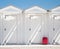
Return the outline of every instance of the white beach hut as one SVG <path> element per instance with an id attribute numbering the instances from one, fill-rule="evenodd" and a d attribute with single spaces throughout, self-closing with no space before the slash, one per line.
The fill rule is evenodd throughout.
<path id="1" fill-rule="evenodd" d="M 0 24 L 1 27 L 0 32 L 0 40 L 1 38 L 0 43 L 5 45 L 6 44 L 16 44 L 20 43 L 18 44 L 22 43 L 22 34 L 21 36 L 22 30 L 22 10 L 17 8 L 13 6 L 10 6 L 6 7 L 0 10 L 1 15 L 0 16 L 1 23 Z"/>
<path id="2" fill-rule="evenodd" d="M 25 21 L 25 43 L 28 44 L 32 44 L 30 43 L 35 44 L 39 44 L 40 42 L 40 45 L 42 41 L 42 37 L 44 37 L 44 36 L 48 37 L 47 29 L 46 24 L 47 26 L 47 20 L 46 15 L 47 17 L 47 11 L 43 9 L 38 6 L 34 6 L 34 7 L 28 9 L 24 11 Z"/>
<path id="3" fill-rule="evenodd" d="M 53 32 L 52 35 L 53 33 L 52 39 L 53 37 L 52 41 L 53 39 L 53 43 L 58 44 L 60 44 L 60 6 L 57 7 L 51 10 L 51 17 L 53 24 Z M 50 35 L 51 35 L 51 34 L 50 33 Z"/>

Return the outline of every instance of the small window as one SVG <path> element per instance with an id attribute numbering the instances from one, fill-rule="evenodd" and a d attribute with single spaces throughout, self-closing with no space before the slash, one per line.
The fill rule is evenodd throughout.
<path id="1" fill-rule="evenodd" d="M 4 15 L 6 16 L 2 18 L 7 21 L 14 20 L 15 18 L 13 16 L 9 15 Z"/>
<path id="2" fill-rule="evenodd" d="M 54 15 L 53 19 L 54 18 L 56 20 L 60 20 L 60 15 Z"/>

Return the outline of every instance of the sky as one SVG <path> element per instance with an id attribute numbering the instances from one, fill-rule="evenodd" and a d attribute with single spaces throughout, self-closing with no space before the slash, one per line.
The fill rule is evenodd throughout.
<path id="1" fill-rule="evenodd" d="M 60 6 L 60 0 L 0 0 L 0 8 L 3 8 L 8 6 L 11 5 L 15 6 L 22 9 L 27 9 L 34 6 L 38 6 L 47 10 L 53 9 L 54 8 L 58 6 Z"/>

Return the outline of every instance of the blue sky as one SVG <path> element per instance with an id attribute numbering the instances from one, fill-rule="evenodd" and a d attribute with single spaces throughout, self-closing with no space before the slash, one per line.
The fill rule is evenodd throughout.
<path id="1" fill-rule="evenodd" d="M 41 7 L 45 9 L 51 9 L 56 7 L 60 5 L 60 0 L 0 0 L 0 8 L 3 8 L 9 5 L 12 5 L 22 9 L 26 9 L 36 5 Z"/>

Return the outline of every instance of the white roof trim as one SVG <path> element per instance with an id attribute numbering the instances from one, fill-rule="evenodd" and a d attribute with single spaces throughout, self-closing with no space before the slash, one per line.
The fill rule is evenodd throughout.
<path id="1" fill-rule="evenodd" d="M 20 12 L 23 10 L 17 8 L 13 6 L 9 6 L 7 7 L 6 7 L 0 10 L 0 12 L 4 12 L 3 11 L 5 12 L 9 9 L 11 9 L 9 8 L 19 11 L 17 12 L 21 11 Z M 8 10 L 8 12 L 9 12 L 9 11 Z"/>
<path id="2" fill-rule="evenodd" d="M 28 12 L 34 9 L 36 9 L 42 11 L 43 13 L 47 11 L 46 10 L 42 8 L 39 7 L 39 6 L 35 6 L 31 8 L 30 8 L 24 11 L 27 12 Z"/>
<path id="3" fill-rule="evenodd" d="M 57 7 L 51 10 L 52 13 L 60 13 L 60 6 L 58 7 Z"/>
<path id="4" fill-rule="evenodd" d="M 50 11 L 56 11 L 54 10 L 60 9 L 60 6 L 59 6 L 55 8 Z"/>

